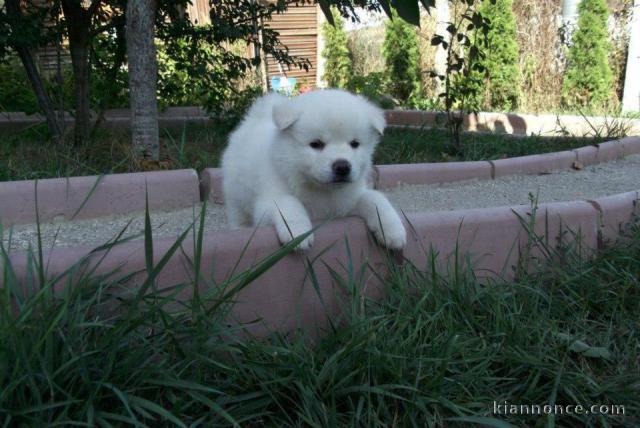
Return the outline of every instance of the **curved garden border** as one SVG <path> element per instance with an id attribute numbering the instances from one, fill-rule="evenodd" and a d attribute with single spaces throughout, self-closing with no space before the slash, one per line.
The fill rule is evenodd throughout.
<path id="1" fill-rule="evenodd" d="M 352 255 L 353 266 L 369 265 L 359 280 L 367 296 L 374 297 L 380 293 L 379 275 L 384 274 L 388 254 L 372 240 L 362 221 L 356 218 L 345 218 L 324 225 L 316 234 L 313 250 L 307 255 L 291 253 L 237 295 L 232 317 L 239 322 L 262 320 L 251 328 L 256 334 L 275 329 L 287 331 L 300 327 L 311 333 L 326 326 L 328 316 L 333 317 L 339 313 L 341 291 L 335 287 L 329 268 L 346 275 L 345 264 L 348 254 Z M 95 177 L 41 180 L 37 183 L 38 205 L 41 221 L 64 217 L 92 217 L 102 214 L 134 212 L 143 209 L 147 191 L 151 209 L 189 207 L 201 198 L 220 203 L 221 174 L 219 169 L 205 169 L 199 176 L 192 170 L 110 175 L 99 180 Z M 479 276 L 489 276 L 499 273 L 510 275 L 519 253 L 530 237 L 520 221 L 531 215 L 531 207 L 517 206 L 438 212 L 409 213 L 406 217 L 409 240 L 403 254 L 404 260 L 426 268 L 431 250 L 440 254 L 439 264 L 448 264 L 455 252 L 473 255 L 473 268 Z M 465 162 L 438 164 L 379 165 L 372 178 L 375 188 L 390 188 L 400 183 L 425 184 L 475 179 L 489 179 L 515 173 L 534 174 L 574 167 L 575 161 L 585 165 L 609 161 L 640 152 L 640 137 L 632 137 L 569 151 L 484 162 Z M 539 205 L 536 218 L 545 218 L 534 225 L 535 232 L 552 244 L 567 240 L 567 229 L 579 233 L 582 251 L 595 251 L 607 240 L 616 238 L 620 230 L 638 214 L 640 190 L 586 201 L 572 201 Z M 252 267 L 279 248 L 274 231 L 269 227 L 206 233 L 203 242 L 202 289 L 221 283 L 231 275 Z M 35 181 L 0 183 L 0 216 L 4 224 L 35 221 Z M 129 281 L 136 283 L 145 277 L 144 242 L 132 241 L 113 248 L 100 263 L 96 273 L 120 272 L 135 273 Z M 189 263 L 194 247 L 191 236 L 183 244 L 183 251 L 175 254 L 157 279 L 158 288 L 167 287 L 190 280 L 194 274 Z M 52 277 L 63 272 L 91 251 L 88 247 L 57 248 L 44 254 L 48 275 Z M 16 275 L 24 278 L 27 274 L 27 253 L 20 252 L 9 255 Z M 173 243 L 173 239 L 154 240 L 154 255 L 157 263 Z M 317 291 L 309 282 L 305 261 L 317 258 L 315 269 L 320 287 Z M 95 263 L 103 254 L 89 256 L 88 267 Z"/>
<path id="2" fill-rule="evenodd" d="M 479 112 L 463 115 L 463 130 L 474 132 L 494 132 L 518 135 L 541 135 L 545 136 L 560 135 L 592 136 L 599 130 L 604 130 L 613 125 L 624 125 L 627 129 L 627 134 L 632 135 L 640 134 L 640 119 L 591 116 L 559 115 L 543 114 L 537 115 L 513 113 Z M 388 125 L 392 127 L 442 127 L 446 122 L 446 113 L 434 111 L 404 110 L 386 110 L 385 114 Z M 190 106 L 192 107 L 169 107 L 159 113 L 159 126 L 167 128 L 182 128 L 186 123 L 203 124 L 211 123 L 211 118 L 202 107 Z M 0 112 L 0 131 L 16 131 L 25 129 L 45 122 L 44 116 L 38 114 L 28 115 L 22 112 Z M 100 126 L 109 129 L 121 129 L 130 125 L 130 109 L 110 109 L 105 111 Z M 65 124 L 69 126 L 73 125 L 73 116 L 65 114 Z"/>

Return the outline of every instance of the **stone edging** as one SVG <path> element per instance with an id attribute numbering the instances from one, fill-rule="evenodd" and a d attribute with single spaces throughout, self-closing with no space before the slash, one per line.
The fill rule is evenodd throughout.
<path id="1" fill-rule="evenodd" d="M 176 209 L 189 207 L 206 197 L 213 203 L 222 203 L 222 175 L 219 168 L 208 168 L 203 170 L 199 177 L 195 170 L 179 170 L 94 176 L 38 180 L 38 204 L 40 221 L 48 221 L 57 219 L 86 218 L 115 214 L 124 214 L 144 210 L 146 191 L 151 209 Z M 372 178 L 374 188 L 387 189 L 400 184 L 435 184 L 476 179 L 488 179 L 515 174 L 536 174 L 610 161 L 640 153 L 640 137 L 628 137 L 623 139 L 580 148 L 570 151 L 542 154 L 490 161 L 381 165 L 375 167 Z M 5 225 L 35 222 L 35 196 L 36 180 L 0 182 L 0 220 Z"/>
<path id="2" fill-rule="evenodd" d="M 557 115 L 545 114 L 537 115 L 512 113 L 480 112 L 463 116 L 463 130 L 473 132 L 495 132 L 516 135 L 528 135 L 559 136 L 563 135 L 592 136 L 596 130 L 604 131 L 612 125 L 625 125 L 630 135 L 640 134 L 640 120 L 636 119 L 595 116 Z M 385 110 L 388 127 L 442 127 L 446 122 L 446 113 L 434 111 L 404 110 Z M 186 123 L 208 124 L 212 121 L 204 108 L 195 106 L 185 107 L 169 107 L 159 113 L 159 123 L 161 127 L 181 129 Z M 45 122 L 41 114 L 28 115 L 21 112 L 0 112 L 0 131 L 13 131 L 22 130 Z M 104 112 L 102 126 L 111 129 L 121 129 L 130 125 L 130 109 L 111 109 Z M 65 125 L 73 126 L 73 117 L 65 113 Z"/>
<path id="3" fill-rule="evenodd" d="M 389 255 L 373 241 L 362 221 L 355 217 L 330 222 L 317 231 L 314 246 L 310 254 L 292 253 L 238 294 L 231 317 L 238 322 L 260 321 L 251 328 L 257 335 L 273 329 L 288 331 L 300 327 L 313 334 L 339 315 L 342 292 L 334 284 L 327 266 L 343 274 L 347 253 L 345 235 L 356 267 L 366 262 L 369 266 L 360 282 L 365 295 L 374 298 L 381 293 L 379 275 L 384 274 L 385 260 Z M 97 177 L 42 180 L 38 181 L 38 204 L 41 221 L 73 216 L 82 217 L 138 211 L 143 210 L 146 193 L 151 208 L 172 209 L 191 206 L 202 198 L 215 202 L 221 201 L 221 174 L 219 169 L 205 169 L 199 177 L 191 170 L 108 175 L 96 183 Z M 438 212 L 410 213 L 405 217 L 410 236 L 402 258 L 422 268 L 428 267 L 428 255 L 432 249 L 440 255 L 439 264 L 446 267 L 457 248 L 458 254 L 471 254 L 477 274 L 482 277 L 500 273 L 509 278 L 519 253 L 526 244 L 528 236 L 520 221 L 529 219 L 531 207 L 517 206 Z M 387 188 L 400 183 L 416 184 L 490 178 L 515 173 L 542 173 L 550 170 L 575 167 L 575 161 L 585 165 L 609 161 L 640 152 L 640 138 L 633 137 L 569 151 L 487 162 L 377 166 L 373 179 L 376 188 Z M 552 245 L 568 238 L 567 229 L 579 233 L 582 252 L 592 252 L 617 237 L 621 229 L 638 214 L 640 190 L 591 200 L 544 204 L 538 207 L 535 231 Z M 279 246 L 273 228 L 266 227 L 255 230 L 246 229 L 207 233 L 203 241 L 203 288 L 221 283 L 235 273 L 251 268 L 260 260 L 276 251 Z M 5 224 L 35 218 L 34 181 L 0 183 L 0 214 Z M 143 241 L 130 241 L 114 248 L 105 256 L 96 272 L 105 274 L 118 269 L 121 274 L 135 274 L 128 280 L 134 284 L 144 278 L 145 261 Z M 157 280 L 159 288 L 187 282 L 194 276 L 187 258 L 194 256 L 192 237 L 183 243 L 183 250 L 174 255 Z M 47 276 L 54 277 L 91 253 L 91 248 L 76 247 L 46 250 Z M 27 252 L 17 252 L 9 255 L 15 274 L 22 279 L 29 275 Z M 173 243 L 172 239 L 154 240 L 154 255 L 157 263 Z M 319 291 L 310 285 L 305 262 L 317 257 L 315 265 Z M 89 264 L 95 263 L 103 254 L 94 254 L 89 259 Z M 94 193 L 79 211 L 91 188 Z M 183 290 L 181 297 L 187 298 L 193 290 Z"/>
<path id="4" fill-rule="evenodd" d="M 301 328 L 313 335 L 326 326 L 330 317 L 335 323 L 340 311 L 340 299 L 345 293 L 333 283 L 329 268 L 346 275 L 347 244 L 355 267 L 368 263 L 362 278 L 356 278 L 356 282 L 363 285 L 363 295 L 374 298 L 380 295 L 380 275 L 384 275 L 388 253 L 374 242 L 361 219 L 351 217 L 330 222 L 317 231 L 314 246 L 309 254 L 291 253 L 238 294 L 231 316 L 234 321 L 244 323 L 260 320 L 250 328 L 254 334 L 263 334 L 274 329 L 285 331 Z M 513 267 L 528 241 L 528 234 L 521 222 L 529 219 L 532 208 L 525 206 L 436 212 L 410 213 L 405 220 L 410 237 L 403 253 L 403 260 L 428 270 L 431 251 L 439 253 L 438 264 L 442 269 L 454 263 L 455 254 L 470 254 L 478 277 L 490 277 L 497 274 L 506 279 L 514 275 Z M 607 240 L 616 238 L 622 228 L 640 213 L 638 203 L 640 190 L 586 201 L 575 201 L 544 204 L 538 207 L 534 232 L 552 246 L 572 239 L 571 230 L 580 236 L 580 248 L 587 256 L 602 246 Z M 277 250 L 279 246 L 273 228 L 266 227 L 255 230 L 246 229 L 207 233 L 204 237 L 201 279 L 202 292 L 215 284 L 221 284 L 236 273 L 255 267 L 258 262 Z M 122 275 L 137 272 L 129 281 L 138 284 L 144 277 L 145 266 L 144 245 L 143 241 L 133 241 L 114 247 L 106 256 L 103 251 L 89 257 L 88 266 L 93 267 L 97 260 L 101 261 L 94 274 L 105 274 L 118 270 Z M 161 289 L 187 282 L 194 274 L 188 259 L 193 257 L 193 236 L 182 244 L 183 250 L 175 253 L 157 279 L 157 286 Z M 88 255 L 92 249 L 85 247 L 55 249 L 44 253 L 48 277 L 55 277 Z M 10 255 L 14 271 L 21 279 L 27 276 L 27 253 L 21 252 Z M 154 240 L 154 255 L 156 264 L 173 243 L 173 239 Z M 313 260 L 319 287 L 318 291 L 311 285 L 306 268 L 306 262 Z M 194 290 L 190 288 L 181 291 L 180 298 L 188 298 Z M 533 257 L 540 253 L 534 246 Z"/>

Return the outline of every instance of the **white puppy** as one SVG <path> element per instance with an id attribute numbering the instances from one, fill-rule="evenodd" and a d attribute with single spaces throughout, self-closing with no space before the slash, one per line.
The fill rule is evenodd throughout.
<path id="1" fill-rule="evenodd" d="M 291 99 L 272 93 L 257 100 L 248 112 L 244 120 L 230 136 L 229 144 L 222 158 L 223 188 L 228 220 L 232 226 L 249 226 L 259 224 L 274 224 L 280 241 L 285 243 L 312 229 L 311 219 L 326 219 L 336 216 L 357 215 L 364 219 L 378 241 L 393 249 L 400 249 L 406 244 L 406 233 L 400 217 L 383 194 L 367 187 L 367 177 L 370 173 L 373 153 L 386 125 L 383 111 L 361 97 L 339 90 L 318 90 Z M 306 250 L 313 244 L 312 234 L 299 245 L 299 249 Z"/>

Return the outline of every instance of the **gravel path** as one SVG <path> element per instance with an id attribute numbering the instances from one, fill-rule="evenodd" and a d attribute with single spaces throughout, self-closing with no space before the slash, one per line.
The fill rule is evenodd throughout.
<path id="1" fill-rule="evenodd" d="M 417 211 L 435 211 L 529 204 L 529 193 L 538 194 L 539 203 L 593 198 L 640 189 L 640 154 L 618 161 L 587 167 L 580 171 L 560 171 L 543 175 L 510 176 L 494 180 L 451 183 L 440 185 L 422 185 L 400 186 L 386 192 L 393 204 L 407 213 Z M 55 247 L 82 245 L 97 246 L 113 238 L 131 221 L 127 231 L 123 236 L 141 235 L 144 228 L 144 213 L 113 216 L 71 222 L 47 223 L 41 225 L 41 232 L 44 248 L 50 248 L 55 240 Z M 199 206 L 192 208 L 169 212 L 153 212 L 151 216 L 155 239 L 166 237 L 176 237 L 188 226 L 199 213 Z M 4 245 L 13 249 L 24 248 L 36 244 L 36 230 L 34 225 L 13 226 L 10 246 L 8 240 L 9 231 L 5 230 Z M 225 229 L 225 217 L 222 205 L 208 206 L 205 225 L 208 230 Z"/>

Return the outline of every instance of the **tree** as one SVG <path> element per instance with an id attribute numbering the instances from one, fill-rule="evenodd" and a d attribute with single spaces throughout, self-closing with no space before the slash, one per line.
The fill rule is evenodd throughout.
<path id="1" fill-rule="evenodd" d="M 562 91 L 563 102 L 566 107 L 573 108 L 589 107 L 593 109 L 604 109 L 613 97 L 613 74 L 609 64 L 608 54 L 610 49 L 610 45 L 608 37 L 608 8 L 605 0 L 582 0 L 578 7 L 578 18 L 577 27 L 572 37 L 572 44 L 569 49 L 567 70 L 565 74 Z"/>
<path id="2" fill-rule="evenodd" d="M 63 25 L 68 38 L 73 72 L 74 112 L 74 141 L 77 145 L 86 143 L 89 136 L 91 123 L 90 110 L 90 88 L 89 84 L 90 74 L 90 49 L 93 37 L 98 33 L 99 29 L 94 29 L 92 24 L 100 19 L 95 19 L 97 15 L 108 20 L 107 12 L 100 13 L 100 8 L 104 5 L 102 0 L 93 0 L 85 7 L 86 2 L 79 0 L 59 0 L 64 17 Z"/>
<path id="3" fill-rule="evenodd" d="M 352 74 L 352 63 L 349 50 L 347 44 L 347 35 L 344 29 L 344 23 L 340 14 L 335 9 L 331 9 L 334 23 L 324 22 L 322 26 L 323 35 L 325 42 L 325 46 L 321 53 L 326 60 L 323 78 L 329 87 L 345 88 Z"/>
<path id="4" fill-rule="evenodd" d="M 450 13 L 449 0 L 436 0 L 435 5 L 436 33 L 444 36 L 446 42 L 450 43 L 450 34 L 445 30 L 450 23 L 451 18 Z M 434 71 L 439 75 L 445 75 L 447 64 L 447 50 L 437 45 L 434 60 Z M 440 80 L 436 78 L 436 93 L 439 94 L 444 91 L 444 83 Z"/>
<path id="5" fill-rule="evenodd" d="M 446 52 L 446 73 L 440 74 L 434 70 L 429 74 L 444 83 L 444 92 L 438 95 L 443 99 L 447 117 L 446 124 L 451 133 L 454 154 L 459 155 L 463 153 L 461 137 L 465 114 L 477 111 L 478 99 L 486 69 L 481 63 L 484 57 L 488 41 L 489 23 L 475 7 L 475 0 L 466 0 L 462 2 L 451 0 L 454 9 L 452 15 L 454 19 L 446 28 L 446 34 L 434 34 L 430 42 L 434 47 L 442 46 Z"/>
<path id="6" fill-rule="evenodd" d="M 519 58 L 516 29 L 516 23 L 512 8 L 512 0 L 484 0 L 479 6 L 478 11 L 484 18 L 489 20 L 488 47 L 485 51 L 485 58 L 479 63 L 485 67 L 488 76 L 485 87 L 483 104 L 484 108 L 497 109 L 505 111 L 514 110 L 518 104 L 519 87 L 520 83 Z"/>
<path id="7" fill-rule="evenodd" d="M 56 115 L 51 101 L 31 50 L 43 39 L 43 25 L 47 12 L 46 8 L 37 8 L 33 7 L 28 11 L 23 11 L 19 0 L 6 0 L 0 6 L 0 36 L 5 42 L 0 44 L 0 59 L 7 56 L 9 47 L 17 53 L 22 63 L 41 110 L 45 116 L 53 141 L 58 142 L 62 136 L 62 126 Z"/>
<path id="8" fill-rule="evenodd" d="M 388 80 L 388 84 L 391 95 L 402 102 L 408 101 L 411 96 L 419 92 L 420 88 L 419 52 L 418 43 L 418 39 L 416 31 L 416 27 L 406 22 L 395 13 L 391 17 L 386 23 L 385 28 L 385 38 L 383 44 L 383 54 L 385 61 L 385 70 Z"/>
<path id="9" fill-rule="evenodd" d="M 268 54 L 287 67 L 310 67 L 309 60 L 289 55 L 287 49 L 279 43 L 279 34 L 265 26 L 273 14 L 283 12 L 293 0 L 268 4 L 246 0 L 234 0 L 210 1 L 211 25 L 195 25 L 185 18 L 184 8 L 191 0 L 157 0 L 157 9 L 154 18 L 157 38 L 162 42 L 168 56 L 176 59 L 182 73 L 198 77 L 194 90 L 206 95 L 208 107 L 214 112 L 222 111 L 231 97 L 241 92 L 233 82 L 237 79 L 243 77 L 248 70 L 259 65 L 262 58 L 247 58 L 243 52 L 234 51 L 235 42 L 253 43 L 258 51 Z M 20 0 L 19 10 L 27 20 L 12 19 L 6 8 L 10 4 L 18 4 L 18 0 L 0 3 L 0 59 L 19 50 L 14 42 L 20 42 L 29 49 L 44 45 L 50 40 L 65 38 L 69 43 L 72 67 L 75 126 L 74 141 L 80 145 L 89 139 L 91 124 L 91 74 L 98 69 L 107 78 L 121 75 L 122 65 L 126 63 L 125 10 L 126 0 L 54 0 L 46 3 L 47 7 L 34 6 L 27 1 Z M 52 111 L 47 105 L 45 85 L 31 79 L 43 112 Z M 33 62 L 27 57 L 25 67 L 33 78 L 39 78 L 29 70 L 38 70 Z M 55 122 L 49 120 L 49 127 L 53 135 L 57 135 Z M 45 27 L 44 22 L 59 24 Z M 47 119 L 55 119 L 54 115 L 47 114 Z M 39 22 L 31 19 L 37 15 Z M 107 102 L 99 102 L 101 107 Z"/>
<path id="10" fill-rule="evenodd" d="M 630 34 L 629 47 L 626 68 L 624 90 L 622 102 L 622 112 L 640 112 L 640 82 L 638 78 L 640 74 L 640 0 L 634 0 L 634 5 L 632 12 L 631 23 L 629 27 Z"/>
<path id="11" fill-rule="evenodd" d="M 156 90 L 157 78 L 157 69 L 155 39 L 155 17 L 158 3 L 154 0 L 129 0 L 126 11 L 126 31 L 129 75 L 132 145 L 137 157 L 155 161 L 159 161 L 159 141 L 158 114 Z"/>

